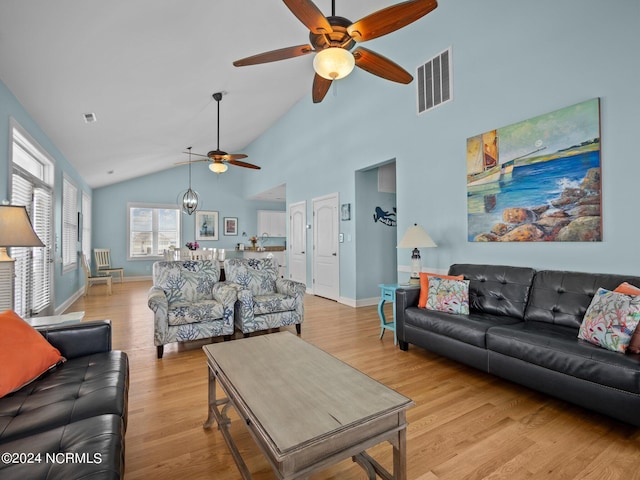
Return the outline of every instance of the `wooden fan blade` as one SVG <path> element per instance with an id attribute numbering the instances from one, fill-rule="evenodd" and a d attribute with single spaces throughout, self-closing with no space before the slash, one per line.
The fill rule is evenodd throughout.
<path id="1" fill-rule="evenodd" d="M 361 47 L 359 47 L 353 52 L 356 66 L 372 74 L 391 81 L 406 84 L 410 83 L 413 79 L 412 75 L 395 63 L 383 56 L 374 52 Z"/>
<path id="2" fill-rule="evenodd" d="M 191 155 L 192 155 L 208 158 L 207 155 L 199 154 L 195 153 L 191 153 Z M 182 152 L 185 154 L 189 154 L 191 152 Z M 189 163 L 187 162 L 186 162 L 184 163 Z"/>
<path id="3" fill-rule="evenodd" d="M 387 34 L 397 30 L 417 20 L 432 11 L 437 7 L 437 0 L 411 0 L 385 8 L 373 13 L 363 18 L 347 27 L 347 31 L 352 38 L 359 42 L 370 40 Z"/>
<path id="4" fill-rule="evenodd" d="M 324 98 L 330 87 L 332 83 L 332 80 L 322 77 L 316 73 L 314 78 L 312 92 L 313 103 L 320 103 Z"/>
<path id="5" fill-rule="evenodd" d="M 232 161 L 248 158 L 248 155 L 244 154 L 228 154 L 226 157 L 227 160 Z"/>
<path id="6" fill-rule="evenodd" d="M 259 54 L 244 58 L 233 62 L 234 66 L 238 67 L 278 61 L 305 55 L 312 52 L 313 48 L 308 44 L 288 47 Z"/>
<path id="7" fill-rule="evenodd" d="M 228 161 L 229 164 L 242 167 L 253 169 L 260 169 L 262 168 L 258 166 L 253 164 L 237 160 L 232 159 Z"/>
<path id="8" fill-rule="evenodd" d="M 328 20 L 311 0 L 283 0 L 285 4 L 298 19 L 314 34 L 324 34 L 334 32 Z"/>
<path id="9" fill-rule="evenodd" d="M 183 161 L 174 163 L 174 165 L 182 165 L 192 163 L 198 163 L 211 161 L 207 158 L 205 158 L 203 159 L 191 160 L 191 162 L 187 161 Z"/>

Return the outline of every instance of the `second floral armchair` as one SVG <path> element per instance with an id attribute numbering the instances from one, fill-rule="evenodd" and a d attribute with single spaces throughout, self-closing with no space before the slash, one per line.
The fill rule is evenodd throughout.
<path id="1" fill-rule="evenodd" d="M 234 316 L 236 326 L 246 336 L 253 332 L 290 325 L 296 325 L 297 334 L 301 334 L 301 324 L 304 319 L 304 296 L 306 289 L 306 285 L 302 283 L 284 279 L 278 277 L 278 269 L 270 257 L 261 259 L 227 259 L 224 264 L 226 283 L 235 287 L 237 291 L 237 299 Z"/>

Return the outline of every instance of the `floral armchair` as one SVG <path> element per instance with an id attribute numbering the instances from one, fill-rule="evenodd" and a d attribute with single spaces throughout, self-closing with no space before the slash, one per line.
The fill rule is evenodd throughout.
<path id="1" fill-rule="evenodd" d="M 297 333 L 301 334 L 301 324 L 304 318 L 304 296 L 306 289 L 306 285 L 302 283 L 284 279 L 278 277 L 278 270 L 270 257 L 261 259 L 227 259 L 224 263 L 226 282 L 237 289 L 237 301 L 235 307 L 235 322 L 237 327 L 246 336 L 253 332 L 295 324 Z"/>
<path id="2" fill-rule="evenodd" d="M 154 342 L 157 347 L 157 357 L 162 358 L 165 344 L 219 336 L 225 336 L 226 341 L 234 332 L 234 307 L 237 297 L 235 289 L 218 281 L 220 276 L 219 263 L 208 260 L 196 261 L 185 260 L 181 261 L 164 261 L 153 263 L 153 285 L 148 294 L 148 306 L 154 313 Z"/>

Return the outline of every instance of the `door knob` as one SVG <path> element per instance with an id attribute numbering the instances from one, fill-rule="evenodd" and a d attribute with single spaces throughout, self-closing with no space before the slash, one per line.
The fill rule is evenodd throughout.
<path id="1" fill-rule="evenodd" d="M 336 256 L 337 256 L 337 253 L 335 252 L 331 255 Z"/>

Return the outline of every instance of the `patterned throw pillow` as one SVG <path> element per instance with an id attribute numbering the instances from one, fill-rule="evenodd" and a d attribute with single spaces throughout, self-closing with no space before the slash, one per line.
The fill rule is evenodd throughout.
<path id="1" fill-rule="evenodd" d="M 632 296 L 619 293 L 600 288 L 594 296 L 585 314 L 579 331 L 578 338 L 610 350 L 623 353 L 627 350 L 632 336 L 640 320 L 640 296 Z"/>
<path id="2" fill-rule="evenodd" d="M 419 272 L 420 282 L 420 292 L 418 304 L 418 308 L 426 308 L 429 286 L 429 278 L 434 277 L 446 279 L 461 280 L 465 279 L 463 275 L 456 276 L 442 275 L 433 273 L 423 272 Z"/>
<path id="3" fill-rule="evenodd" d="M 426 306 L 427 309 L 457 314 L 469 314 L 469 297 L 468 293 L 469 287 L 469 280 L 455 280 L 433 277 L 429 279 L 429 291 Z"/>

